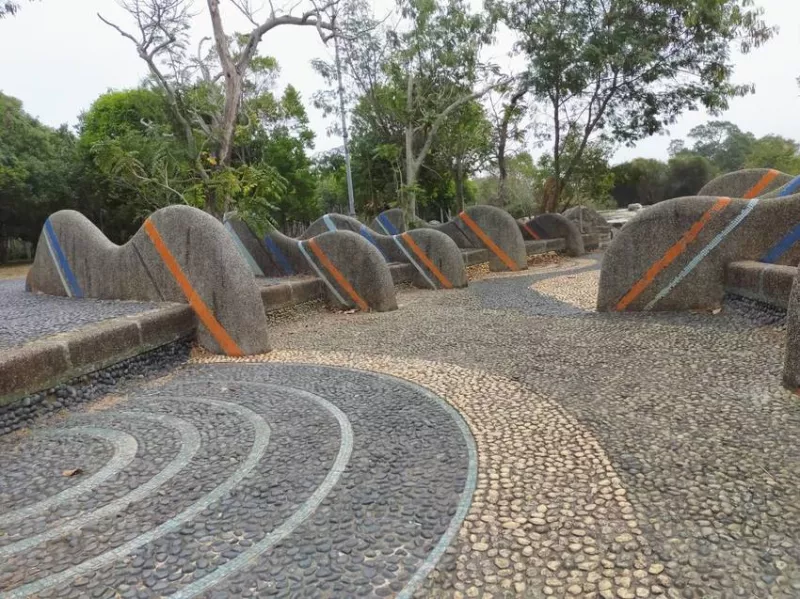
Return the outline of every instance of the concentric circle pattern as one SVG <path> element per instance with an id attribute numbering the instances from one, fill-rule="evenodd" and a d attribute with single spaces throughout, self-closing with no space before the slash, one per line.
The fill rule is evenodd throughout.
<path id="1" fill-rule="evenodd" d="M 49 429 L 38 429 L 23 440 L 0 439 L 0 581 L 1 597 L 84 597 L 411 596 L 436 564 L 465 518 L 476 481 L 475 445 L 461 417 L 443 401 L 424 389 L 388 376 L 338 368 L 282 364 L 193 365 L 157 387 L 144 390 L 106 411 L 76 414 Z"/>

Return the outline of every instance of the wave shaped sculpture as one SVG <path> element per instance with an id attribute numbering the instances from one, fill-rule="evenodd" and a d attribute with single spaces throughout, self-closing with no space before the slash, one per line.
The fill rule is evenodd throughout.
<path id="1" fill-rule="evenodd" d="M 445 234 L 430 228 L 416 229 L 395 235 L 383 235 L 372 230 L 358 220 L 348 216 L 337 214 L 327 214 L 311 224 L 301 237 L 307 239 L 328 231 L 346 230 L 357 233 L 378 249 L 387 263 L 397 262 L 409 263 L 414 267 L 413 284 L 421 288 L 442 289 L 459 288 L 467 286 L 468 281 L 463 258 L 460 250 L 453 240 Z"/>
<path id="2" fill-rule="evenodd" d="M 574 256 L 583 256 L 586 252 L 583 236 L 577 226 L 570 220 L 561 214 L 551 213 L 545 213 L 517 224 L 525 240 L 535 240 L 564 238 L 567 255 Z"/>
<path id="3" fill-rule="evenodd" d="M 774 198 L 733 199 L 728 197 L 688 197 L 669 200 L 641 210 L 615 237 L 603 258 L 597 309 L 606 311 L 643 310 L 682 310 L 717 307 L 721 303 L 725 288 L 725 268 L 728 263 L 747 260 L 795 266 L 800 259 L 800 195 Z"/>
<path id="4" fill-rule="evenodd" d="M 499 208 L 486 205 L 468 207 L 456 217 L 444 224 L 431 226 L 431 229 L 444 233 L 452 239 L 460 249 L 488 249 L 489 265 L 491 271 L 515 271 L 527 269 L 527 257 L 525 243 L 516 220 L 507 212 Z"/>
<path id="5" fill-rule="evenodd" d="M 373 220 L 371 227 L 373 230 L 385 235 L 397 235 L 406 231 L 404 215 L 402 209 L 394 208 L 382 212 Z"/>
<path id="6" fill-rule="evenodd" d="M 786 196 L 800 190 L 800 180 L 798 180 L 796 189 L 783 190 L 793 180 L 792 176 L 773 169 L 761 169 L 747 169 L 736 171 L 719 176 L 708 183 L 698 192 L 697 196 L 723 196 L 748 199 L 765 196 L 777 192 L 786 191 Z"/>
<path id="7" fill-rule="evenodd" d="M 236 356 L 269 352 L 266 317 L 257 286 L 247 265 L 221 223 L 203 211 L 186 206 L 177 205 L 160 209 L 148 217 L 138 232 L 124 245 L 119 246 L 110 241 L 95 225 L 79 212 L 66 210 L 54 213 L 46 221 L 38 242 L 35 260 L 28 274 L 25 288 L 33 292 L 78 298 L 160 301 L 188 303 L 198 318 L 198 343 L 212 352 Z"/>
<path id="8" fill-rule="evenodd" d="M 234 214 L 228 214 L 225 219 L 225 224 L 256 276 L 273 277 L 288 277 L 296 275 L 311 275 L 323 280 L 331 303 L 342 308 L 355 308 L 365 311 L 373 310 L 381 312 L 397 309 L 395 290 L 390 270 L 380 251 L 362 236 L 347 230 L 328 231 L 303 239 L 294 239 L 274 230 L 259 239 L 249 226 Z"/>

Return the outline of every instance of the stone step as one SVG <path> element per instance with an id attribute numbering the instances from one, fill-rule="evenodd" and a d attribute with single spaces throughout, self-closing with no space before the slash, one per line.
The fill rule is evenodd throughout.
<path id="1" fill-rule="evenodd" d="M 325 285 L 320 278 L 309 275 L 297 275 L 285 277 L 255 277 L 260 289 L 261 295 L 265 310 L 268 313 L 317 299 L 324 299 L 326 295 Z M 390 263 L 389 266 L 393 281 L 396 285 L 411 282 L 413 274 L 413 266 L 408 263 Z"/>
<path id="2" fill-rule="evenodd" d="M 771 264 L 754 261 L 738 261 L 727 264 L 726 271 L 725 286 L 728 293 L 759 301 L 783 309 L 787 309 L 793 281 L 797 273 L 797 267 Z"/>

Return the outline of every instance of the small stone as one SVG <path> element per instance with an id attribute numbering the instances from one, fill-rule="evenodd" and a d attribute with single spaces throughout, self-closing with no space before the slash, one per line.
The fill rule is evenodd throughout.
<path id="1" fill-rule="evenodd" d="M 648 569 L 649 573 L 653 575 L 657 575 L 662 573 L 664 571 L 664 567 L 662 564 L 658 563 L 653 563 Z"/>
<path id="2" fill-rule="evenodd" d="M 636 597 L 641 599 L 645 599 L 649 597 L 650 595 L 650 591 L 645 587 L 637 587 L 636 590 Z"/>
<path id="3" fill-rule="evenodd" d="M 618 535 L 615 539 L 616 542 L 622 544 L 627 543 L 633 541 L 633 536 L 628 533 L 625 533 Z"/>
<path id="4" fill-rule="evenodd" d="M 635 599 L 636 595 L 631 589 L 625 588 L 618 588 L 617 591 L 617 596 L 621 599 Z"/>
<path id="5" fill-rule="evenodd" d="M 474 544 L 473 543 L 472 549 L 475 551 L 481 552 L 486 551 L 489 547 L 487 543 L 479 542 Z"/>
<path id="6" fill-rule="evenodd" d="M 498 568 L 502 569 L 506 569 L 510 566 L 510 562 L 508 559 L 501 557 L 497 557 L 494 561 Z"/>

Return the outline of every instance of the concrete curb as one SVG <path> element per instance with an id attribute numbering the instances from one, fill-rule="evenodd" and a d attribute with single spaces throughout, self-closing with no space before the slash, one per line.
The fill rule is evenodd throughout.
<path id="1" fill-rule="evenodd" d="M 198 324 L 194 314 L 189 306 L 173 304 L 135 315 L 119 317 L 85 326 L 75 330 L 36 340 L 15 348 L 9 348 L 0 353 L 0 406 L 8 404 L 31 393 L 52 387 L 64 381 L 84 375 L 195 334 Z"/>

